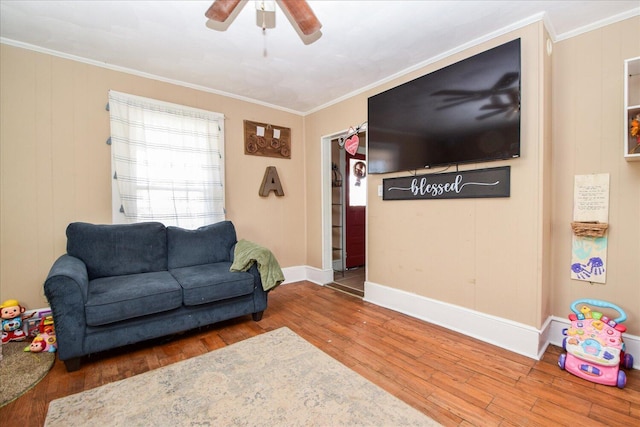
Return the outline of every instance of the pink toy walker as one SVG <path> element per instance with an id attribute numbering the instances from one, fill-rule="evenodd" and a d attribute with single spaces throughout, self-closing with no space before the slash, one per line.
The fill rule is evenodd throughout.
<path id="1" fill-rule="evenodd" d="M 579 377 L 596 383 L 624 388 L 626 384 L 626 373 L 618 368 L 623 367 L 629 369 L 633 367 L 633 356 L 624 352 L 625 346 L 621 334 L 626 331 L 626 327 L 620 324 L 627 319 L 625 312 L 619 307 L 614 304 L 603 301 L 591 299 L 581 299 L 573 302 L 571 306 L 573 313 L 568 316 L 571 321 L 571 327 L 562 331 L 564 335 L 563 346 L 567 353 L 559 355 L 558 366 Z M 612 308 L 621 315 L 615 319 L 611 319 L 599 312 L 591 310 L 589 306 L 596 307 Z"/>

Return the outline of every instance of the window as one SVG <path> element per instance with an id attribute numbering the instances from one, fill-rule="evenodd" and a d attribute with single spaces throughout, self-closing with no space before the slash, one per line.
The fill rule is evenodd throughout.
<path id="1" fill-rule="evenodd" d="M 216 113 L 116 92 L 109 91 L 113 185 L 114 223 L 152 221 L 193 229 L 200 226 L 224 220 L 224 115 Z"/>

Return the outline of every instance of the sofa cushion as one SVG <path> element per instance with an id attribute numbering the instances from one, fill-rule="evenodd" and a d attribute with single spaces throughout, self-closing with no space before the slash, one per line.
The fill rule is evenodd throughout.
<path id="1" fill-rule="evenodd" d="M 170 273 L 166 271 L 121 276 L 117 276 L 101 278 L 90 281 L 87 301 L 85 305 L 85 312 L 87 324 L 91 326 L 98 326 L 133 318 L 162 312 L 180 307 L 182 303 L 182 289 Z"/>
<path id="2" fill-rule="evenodd" d="M 66 230 L 67 238 L 67 253 L 82 260 L 87 267 L 89 279 L 130 274 L 167 270 L 167 254 L 166 229 L 163 224 L 155 222 L 128 224 L 99 225 L 76 222 L 69 225 Z"/>
<path id="3" fill-rule="evenodd" d="M 183 288 L 183 301 L 185 306 L 190 306 L 208 303 L 230 298 L 251 294 L 254 289 L 254 278 L 252 274 L 244 272 L 229 272 L 231 262 L 220 262 L 218 263 L 208 264 L 172 269 L 170 271 Z"/>
<path id="4" fill-rule="evenodd" d="M 231 250 L 236 241 L 236 233 L 233 224 L 229 221 L 223 221 L 217 223 L 201 227 L 195 230 L 189 230 L 171 226 L 167 227 L 168 261 L 168 269 L 197 265 L 213 263 L 231 260 Z"/>

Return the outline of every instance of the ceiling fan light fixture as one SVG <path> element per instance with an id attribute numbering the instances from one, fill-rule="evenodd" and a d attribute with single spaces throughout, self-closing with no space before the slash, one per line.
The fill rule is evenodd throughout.
<path id="1" fill-rule="evenodd" d="M 321 34 L 320 29 L 322 25 L 308 4 L 306 0 L 277 0 L 277 2 L 283 9 L 287 17 L 295 27 L 304 44 L 310 44 L 320 38 Z M 235 0 L 214 0 L 214 1 L 204 15 L 209 19 L 206 25 L 211 28 L 225 31 L 247 1 Z M 257 25 L 262 28 L 264 33 L 266 28 L 275 28 L 275 5 L 276 1 L 270 0 L 254 0 L 257 12 Z M 225 23 L 225 26 L 210 24 L 214 21 L 218 23 Z M 271 19 L 271 23 L 266 21 Z"/>
<path id="2" fill-rule="evenodd" d="M 255 0 L 256 14 L 256 25 L 262 29 L 262 30 L 275 28 L 276 24 L 275 1 L 269 0 Z"/>
<path id="3" fill-rule="evenodd" d="M 257 11 L 271 12 L 275 12 L 275 1 L 273 0 L 256 0 L 255 2 L 255 6 Z"/>

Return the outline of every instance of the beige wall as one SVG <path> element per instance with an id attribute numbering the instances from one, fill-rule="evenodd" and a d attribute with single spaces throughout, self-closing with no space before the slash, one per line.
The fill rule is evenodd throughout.
<path id="1" fill-rule="evenodd" d="M 226 117 L 226 194 L 227 218 L 234 222 L 239 236 L 269 246 L 284 267 L 305 265 L 304 223 L 304 167 L 303 120 L 302 116 L 241 101 L 1 44 L 0 48 L 1 140 L 0 299 L 16 298 L 29 309 L 47 306 L 41 287 L 54 260 L 65 251 L 65 227 L 72 221 L 111 223 L 110 147 L 104 143 L 109 135 L 109 115 L 105 109 L 109 89 L 223 113 Z M 292 158 L 288 160 L 243 155 L 243 119 L 290 127 L 292 132 Z M 267 166 L 276 166 L 285 193 L 285 197 L 259 197 L 258 191 Z"/>
<path id="2" fill-rule="evenodd" d="M 554 48 L 553 61 L 553 194 L 552 252 L 553 268 L 553 313 L 559 316 L 567 316 L 572 301 L 581 298 L 595 298 L 609 301 L 621 306 L 628 314 L 627 327 L 630 333 L 640 336 L 640 162 L 627 162 L 622 158 L 625 127 L 623 108 L 623 60 L 640 56 L 640 16 L 557 43 Z M 603 285 L 569 279 L 569 270 L 571 251 L 571 237 L 570 224 L 573 212 L 573 188 L 575 175 L 610 173 L 610 183 L 607 283 Z"/>
<path id="3" fill-rule="evenodd" d="M 369 175 L 367 255 L 368 281 L 538 327 L 550 313 L 548 304 L 542 305 L 542 291 L 547 286 L 549 271 L 548 261 L 544 257 L 544 224 L 549 222 L 550 208 L 541 202 L 546 176 L 543 162 L 544 150 L 542 113 L 544 104 L 545 67 L 549 57 L 541 54 L 545 45 L 544 27 L 538 23 L 475 47 L 346 101 L 309 116 L 305 122 L 308 153 L 319 152 L 320 137 L 366 120 L 367 97 L 414 78 L 518 37 L 522 40 L 523 91 L 522 124 L 522 158 L 513 161 L 493 162 L 490 166 L 511 165 L 511 197 L 506 199 L 419 200 L 399 201 L 383 201 L 376 193 L 384 177 L 403 176 L 407 174 Z M 309 263 L 321 267 L 320 200 L 308 190 L 320 187 L 318 164 L 309 159 L 306 166 L 308 170 L 307 194 L 309 218 Z M 460 169 L 472 169 L 487 166 L 473 163 Z"/>
<path id="4" fill-rule="evenodd" d="M 566 318 L 571 301 L 580 298 L 598 298 L 622 305 L 629 318 L 625 324 L 631 334 L 640 335 L 640 162 L 627 163 L 622 156 L 623 127 L 622 66 L 625 58 L 640 56 L 640 18 L 636 17 L 557 43 L 550 58 L 546 52 L 547 35 L 542 24 L 534 24 L 418 71 L 309 116 L 305 122 L 308 153 L 318 153 L 321 137 L 365 120 L 367 97 L 515 37 L 523 39 L 522 157 L 516 160 L 467 166 L 471 168 L 509 164 L 513 168 L 510 199 L 414 201 L 382 201 L 376 194 L 382 178 L 403 174 L 369 175 L 368 232 L 368 281 L 541 328 L 549 315 Z M 611 172 L 611 192 L 608 273 L 606 285 L 594 285 L 569 279 L 573 180 L 574 174 Z M 318 163 L 310 157 L 307 161 L 308 263 L 321 267 L 320 199 L 309 190 L 320 188 Z"/>
<path id="5" fill-rule="evenodd" d="M 70 221 L 110 222 L 109 148 L 103 142 L 108 136 L 108 115 L 104 109 L 108 88 L 220 112 L 227 116 L 227 216 L 236 223 L 240 236 L 270 245 L 284 267 L 306 265 L 322 269 L 322 224 L 321 139 L 366 121 L 366 97 L 519 36 L 523 42 L 522 158 L 509 161 L 465 166 L 464 169 L 511 164 L 511 195 L 510 199 L 411 201 L 382 201 L 376 194 L 382 177 L 402 175 L 369 175 L 368 240 L 369 281 L 540 328 L 549 314 L 565 318 L 572 300 L 585 297 L 603 299 L 620 304 L 627 312 L 629 333 L 640 334 L 640 162 L 628 163 L 622 157 L 622 60 L 640 55 L 640 18 L 636 17 L 556 43 L 552 57 L 546 55 L 546 33 L 541 23 L 533 24 L 304 117 L 215 95 L 6 46 L 0 44 L 1 136 L 1 175 L 0 298 L 18 298 L 33 308 L 43 306 L 42 282 L 53 260 L 64 251 L 64 229 Z M 569 279 L 573 180 L 574 174 L 611 173 L 610 224 L 607 285 L 594 285 Z M 242 123 L 243 118 L 292 127 L 293 147 L 291 160 L 263 159 L 242 154 Z M 287 196 L 263 199 L 256 195 L 266 166 L 276 165 Z"/>

